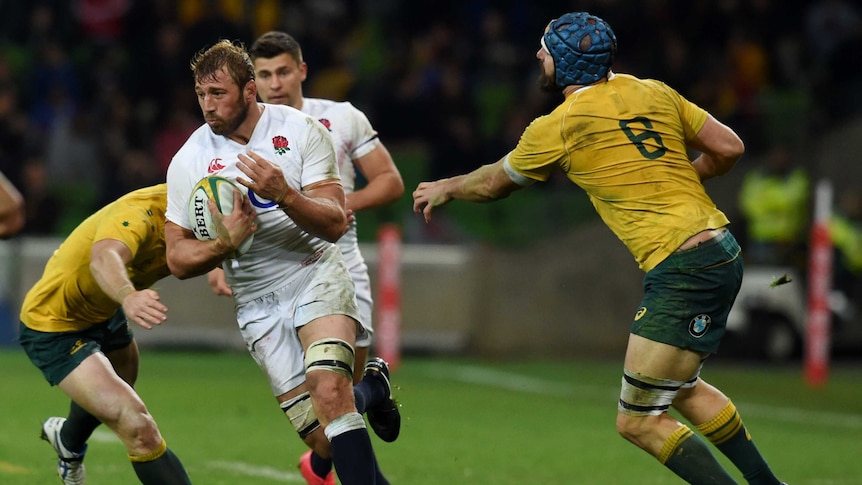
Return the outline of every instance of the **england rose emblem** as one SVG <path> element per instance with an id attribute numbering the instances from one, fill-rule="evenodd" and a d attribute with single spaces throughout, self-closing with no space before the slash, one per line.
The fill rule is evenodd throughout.
<path id="1" fill-rule="evenodd" d="M 328 119 L 324 118 L 322 118 L 318 121 L 322 124 L 323 124 L 326 129 L 331 132 L 331 123 Z"/>
<path id="2" fill-rule="evenodd" d="M 283 155 L 285 152 L 290 150 L 288 141 L 285 137 L 281 136 L 277 136 L 272 139 L 275 152 L 279 155 Z"/>

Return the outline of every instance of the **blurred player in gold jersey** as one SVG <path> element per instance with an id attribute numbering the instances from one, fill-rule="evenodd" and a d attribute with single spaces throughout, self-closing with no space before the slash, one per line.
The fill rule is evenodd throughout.
<path id="1" fill-rule="evenodd" d="M 148 485 L 191 484 L 182 463 L 167 446 L 153 418 L 133 388 L 138 374 L 139 352 L 128 322 L 148 329 L 165 322 L 167 309 L 160 301 L 158 293 L 149 287 L 169 274 L 165 252 L 165 213 L 167 202 L 167 185 L 162 184 L 131 192 L 106 206 L 82 222 L 58 248 L 48 262 L 41 278 L 26 295 L 21 311 L 20 342 L 30 359 L 42 372 L 51 385 L 56 385 L 72 399 L 68 418 L 51 417 L 42 424 L 42 438 L 49 442 L 58 454 L 58 473 L 66 485 L 83 484 L 86 479 L 83 460 L 87 447 L 86 441 L 99 424 L 104 423 L 123 441 L 134 470 L 141 482 Z"/>
<path id="2" fill-rule="evenodd" d="M 752 441 L 733 403 L 723 393 L 698 377 L 705 358 L 718 350 L 729 312 L 741 284 L 743 268 L 739 245 L 725 226 L 730 223 L 706 193 L 702 181 L 728 172 L 744 152 L 743 143 L 732 130 L 664 84 L 610 71 L 618 44 L 610 26 L 600 18 L 583 11 L 552 20 L 544 30 L 536 56 L 541 66 L 540 84 L 543 90 L 563 93 L 564 101 L 549 114 L 537 118 L 525 129 L 517 146 L 502 159 L 462 176 L 419 184 L 413 194 L 415 211 L 429 221 L 434 209 L 454 199 L 483 202 L 500 199 L 537 181 L 546 181 L 554 170 L 561 170 L 570 181 L 585 190 L 599 215 L 630 251 L 644 273 L 644 297 L 634 316 L 625 359 L 616 425 L 618 432 L 689 483 L 732 484 L 737 483 L 716 459 L 705 440 L 667 413 L 672 406 L 729 459 L 752 485 L 780 484 Z M 701 152 L 692 162 L 687 156 L 688 148 Z"/>

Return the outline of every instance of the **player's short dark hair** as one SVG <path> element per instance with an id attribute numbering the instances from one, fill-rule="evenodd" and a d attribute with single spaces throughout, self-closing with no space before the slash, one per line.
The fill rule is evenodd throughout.
<path id="1" fill-rule="evenodd" d="M 252 60 L 259 58 L 269 59 L 285 53 L 289 54 L 300 65 L 303 61 L 301 47 L 294 37 L 284 32 L 278 31 L 270 31 L 260 36 L 253 44 L 249 51 Z"/>
<path id="2" fill-rule="evenodd" d="M 225 68 L 233 80 L 241 88 L 255 78 L 253 66 L 250 56 L 241 42 L 232 42 L 228 40 L 221 40 L 212 46 L 197 53 L 191 61 L 190 66 L 196 82 L 214 79 L 220 69 Z"/>

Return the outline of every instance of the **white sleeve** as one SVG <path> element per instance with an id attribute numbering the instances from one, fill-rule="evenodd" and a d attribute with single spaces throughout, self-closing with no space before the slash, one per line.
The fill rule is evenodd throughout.
<path id="1" fill-rule="evenodd" d="M 192 228 L 188 211 L 188 201 L 194 186 L 199 180 L 192 180 L 192 172 L 189 168 L 189 164 L 185 162 L 184 154 L 188 152 L 187 145 L 184 145 L 172 160 L 168 168 L 166 180 L 168 189 L 166 219 L 186 229 L 192 230 Z"/>
<path id="2" fill-rule="evenodd" d="M 309 128 L 306 133 L 305 148 L 302 154 L 302 168 L 300 184 L 304 187 L 325 180 L 341 180 L 339 173 L 335 148 L 332 137 L 323 125 L 309 116 Z"/>
<path id="3" fill-rule="evenodd" d="M 347 118 L 349 118 L 349 137 L 352 149 L 350 155 L 350 160 L 355 160 L 373 151 L 379 144 L 378 133 L 372 126 L 366 115 L 347 101 Z"/>

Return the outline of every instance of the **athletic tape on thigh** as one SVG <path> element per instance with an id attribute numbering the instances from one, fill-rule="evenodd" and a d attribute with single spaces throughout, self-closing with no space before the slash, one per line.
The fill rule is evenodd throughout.
<path id="1" fill-rule="evenodd" d="M 621 413 L 633 416 L 658 415 L 667 411 L 680 389 L 686 382 L 653 378 L 624 369 L 624 373 L 618 408 Z"/>
<path id="2" fill-rule="evenodd" d="M 324 370 L 334 372 L 344 376 L 352 380 L 355 355 L 353 347 L 346 341 L 334 338 L 325 338 L 312 343 L 309 347 L 306 353 L 304 363 L 305 363 L 306 373 L 315 370 Z"/>
<path id="3" fill-rule="evenodd" d="M 288 401 L 281 403 L 280 406 L 301 438 L 304 439 L 315 430 L 321 426 L 312 405 L 309 392 L 306 392 Z"/>
<path id="4" fill-rule="evenodd" d="M 697 383 L 698 378 L 703 366 L 703 360 L 701 360 L 700 364 L 694 374 L 692 378 L 691 378 L 680 387 L 684 389 L 689 389 L 695 387 Z"/>

